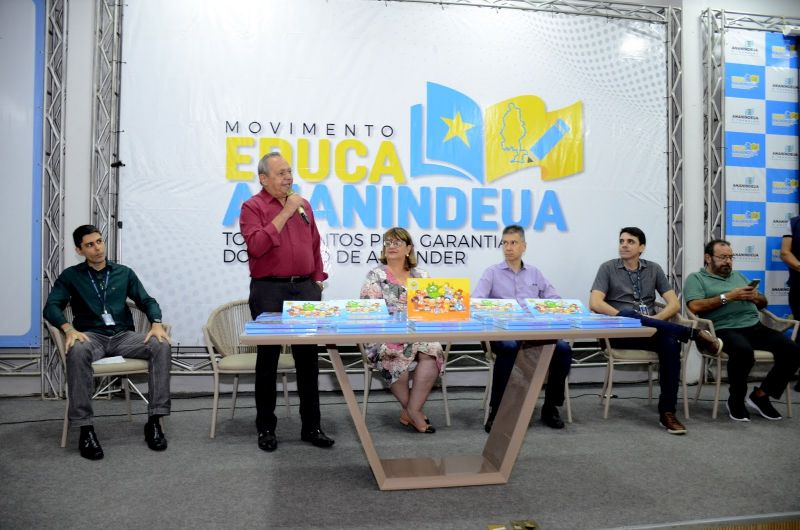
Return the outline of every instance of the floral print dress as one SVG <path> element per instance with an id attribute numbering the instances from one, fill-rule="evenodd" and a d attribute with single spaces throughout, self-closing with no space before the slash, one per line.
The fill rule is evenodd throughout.
<path id="1" fill-rule="evenodd" d="M 441 344 L 437 342 L 416 342 L 411 344 L 391 343 L 374 343 L 365 345 L 368 357 L 380 371 L 385 381 L 390 385 L 397 381 L 404 372 L 415 369 L 417 362 L 417 354 L 429 355 L 435 358 L 440 375 L 444 367 L 444 357 Z M 369 271 L 360 292 L 360 298 L 384 299 L 390 313 L 407 312 L 407 287 L 395 278 L 388 266 L 382 265 Z M 426 272 L 417 268 L 409 270 L 411 278 L 424 278 L 429 276 Z"/>

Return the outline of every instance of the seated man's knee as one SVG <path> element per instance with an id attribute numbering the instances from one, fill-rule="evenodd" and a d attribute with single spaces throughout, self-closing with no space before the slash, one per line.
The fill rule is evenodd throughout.
<path id="1" fill-rule="evenodd" d="M 171 346 L 169 342 L 165 340 L 159 341 L 156 337 L 152 337 L 146 342 L 146 347 L 151 351 L 154 356 L 171 356 Z"/>
<path id="2" fill-rule="evenodd" d="M 555 347 L 553 360 L 561 365 L 566 372 L 570 371 L 572 360 L 572 349 L 568 343 L 564 341 L 558 341 Z"/>
<path id="3" fill-rule="evenodd" d="M 87 342 L 76 341 L 68 351 L 66 357 L 67 365 L 71 365 L 83 363 L 91 364 L 93 360 L 92 352 L 92 348 Z"/>
<path id="4" fill-rule="evenodd" d="M 520 347 L 520 343 L 517 341 L 500 341 L 492 343 L 494 353 L 500 355 L 515 355 L 519 351 Z"/>
<path id="5" fill-rule="evenodd" d="M 656 342 L 657 352 L 660 355 L 665 355 L 669 357 L 675 357 L 680 358 L 681 351 L 682 347 L 680 342 L 672 336 L 665 333 L 658 332 L 653 336 Z"/>

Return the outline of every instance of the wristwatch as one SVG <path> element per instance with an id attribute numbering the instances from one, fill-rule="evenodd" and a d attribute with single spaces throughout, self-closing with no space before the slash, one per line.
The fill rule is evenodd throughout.
<path id="1" fill-rule="evenodd" d="M 728 300 L 725 294 L 723 293 L 724 294 L 720 294 L 720 300 L 722 305 L 726 305 L 728 302 Z"/>

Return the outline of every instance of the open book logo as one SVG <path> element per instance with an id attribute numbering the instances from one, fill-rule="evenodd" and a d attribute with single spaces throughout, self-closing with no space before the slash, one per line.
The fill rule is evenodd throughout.
<path id="1" fill-rule="evenodd" d="M 548 112 L 543 101 L 537 96 L 521 95 L 492 105 L 483 112 L 476 102 L 461 92 L 445 86 L 428 82 L 426 105 L 418 104 L 411 106 L 411 177 L 435 175 L 450 175 L 476 181 L 481 184 L 490 183 L 519 170 L 530 167 L 540 167 L 542 180 L 563 178 L 583 171 L 583 135 L 582 102 L 578 101 L 564 108 Z"/>

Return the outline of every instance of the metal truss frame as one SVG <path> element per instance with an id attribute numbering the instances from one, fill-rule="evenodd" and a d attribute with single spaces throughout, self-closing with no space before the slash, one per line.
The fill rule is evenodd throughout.
<path id="1" fill-rule="evenodd" d="M 743 29 L 781 32 L 787 25 L 800 26 L 800 18 L 745 13 L 706 9 L 701 16 L 701 21 L 705 35 L 703 50 L 703 61 L 705 70 L 703 99 L 704 107 L 704 208 L 704 233 L 706 241 L 724 237 L 725 199 L 725 170 L 724 155 L 726 147 L 724 134 L 725 100 L 724 86 L 725 68 L 725 33 L 727 29 Z"/>
<path id="2" fill-rule="evenodd" d="M 121 76 L 120 64 L 121 60 L 123 4 L 112 0 L 96 0 L 95 33 L 94 80 L 93 113 L 93 137 L 90 184 L 92 221 L 105 236 L 108 256 L 113 260 L 119 257 L 118 235 L 119 141 L 119 111 Z"/>
<path id="3" fill-rule="evenodd" d="M 667 210 L 668 220 L 668 272 L 672 285 L 680 298 L 682 292 L 684 265 L 684 221 L 683 183 L 684 167 L 683 142 L 683 109 L 682 86 L 683 81 L 682 64 L 682 11 L 672 8 L 667 8 L 667 43 L 667 122 L 669 127 L 667 152 L 668 164 L 668 206 Z"/>
<path id="4" fill-rule="evenodd" d="M 68 0 L 47 0 L 46 5 L 44 94 L 43 109 L 42 247 L 41 282 L 42 305 L 64 265 L 64 185 L 66 143 L 65 134 L 67 43 L 66 34 L 68 15 Z M 44 398 L 61 396 L 64 386 L 63 371 L 58 353 L 43 325 L 41 335 L 42 339 L 40 363 L 41 393 Z"/>

